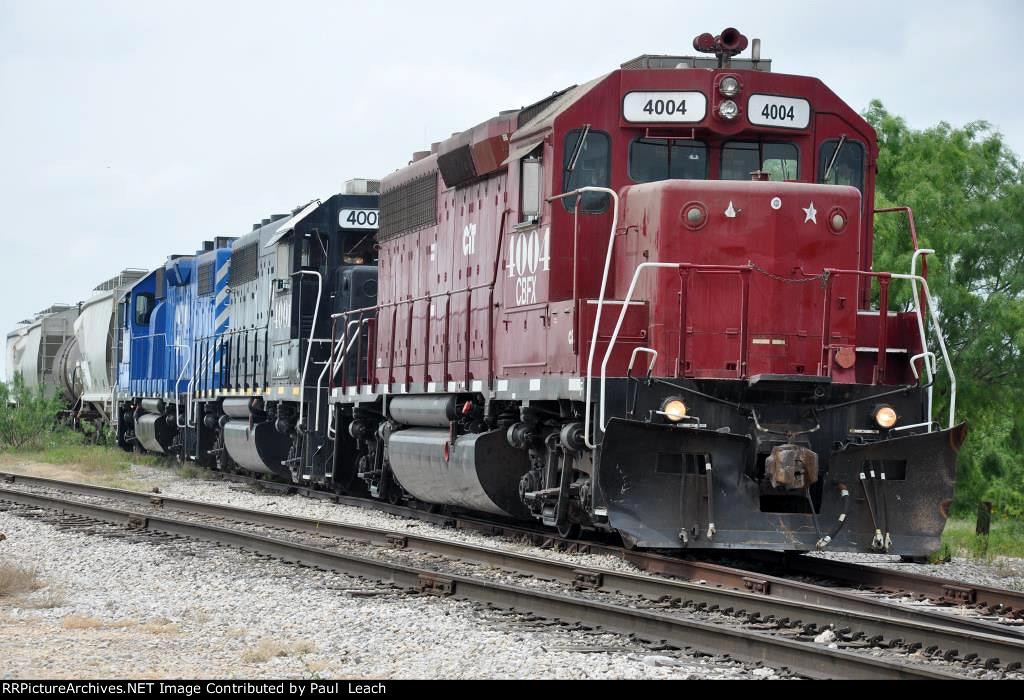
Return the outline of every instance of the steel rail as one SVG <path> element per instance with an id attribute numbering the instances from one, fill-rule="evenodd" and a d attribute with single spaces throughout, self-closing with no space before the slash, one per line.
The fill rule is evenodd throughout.
<path id="1" fill-rule="evenodd" d="M 229 506 L 35 477 L 16 477 L 13 481 L 85 495 L 105 497 L 189 514 L 236 520 L 241 522 L 352 540 L 368 544 L 435 554 L 568 583 L 576 587 L 631 594 L 653 599 L 677 599 L 693 605 L 709 606 L 811 624 L 818 628 L 846 629 L 869 638 L 913 640 L 926 647 L 935 646 L 945 651 L 958 651 L 964 648 L 986 660 L 997 660 L 1002 664 L 1024 664 L 1024 639 L 1003 636 L 986 624 L 983 631 L 960 625 L 956 618 L 885 603 L 862 610 L 836 606 L 834 601 L 822 602 L 790 600 L 769 597 L 760 593 L 625 573 L 419 535 Z M 850 595 L 857 602 L 870 599 Z M 0 495 L 10 490 L 0 489 Z"/>
<path id="2" fill-rule="evenodd" d="M 472 516 L 429 513 L 420 509 L 363 498 L 332 494 L 310 488 L 233 474 L 215 472 L 227 480 L 258 486 L 284 494 L 296 493 L 328 502 L 381 512 L 447 527 L 491 535 L 526 539 L 536 546 L 556 548 L 573 553 L 601 555 L 617 558 L 648 573 L 686 581 L 701 581 L 714 586 L 755 593 L 762 596 L 809 605 L 840 609 L 853 613 L 866 613 L 897 620 L 918 620 L 925 623 L 994 635 L 1024 639 L 1024 629 L 996 624 L 971 617 L 956 617 L 936 611 L 912 608 L 889 601 L 875 599 L 859 593 L 725 565 L 634 550 L 594 541 L 566 540 L 552 533 L 509 521 L 483 520 Z M 0 480 L 11 482 L 20 481 L 91 495 L 103 495 L 103 487 L 0 472 Z M 877 576 L 878 569 L 853 565 L 836 568 L 837 575 L 830 575 L 826 564 L 820 568 L 800 572 L 857 586 L 866 585 L 854 576 L 861 568 L 865 577 Z M 148 503 L 154 495 L 125 490 L 125 498 Z M 901 585 L 888 587 L 893 592 L 913 591 L 913 583 L 906 581 L 908 574 L 902 574 Z M 785 560 L 790 569 L 795 571 L 806 560 L 811 567 L 816 560 L 802 557 Z M 959 582 L 943 581 L 944 587 L 952 591 L 963 587 Z M 934 601 L 949 603 L 960 602 L 948 596 L 931 596 Z M 158 497 L 171 504 L 176 499 Z M 769 558 L 769 563 L 777 563 L 779 558 Z M 198 507 L 217 507 L 200 503 Z"/>
<path id="3" fill-rule="evenodd" d="M 853 679 L 963 679 L 955 673 L 787 639 L 752 630 L 726 627 L 650 611 L 579 599 L 561 594 L 533 590 L 461 575 L 442 575 L 432 570 L 373 559 L 338 551 L 328 550 L 237 530 L 157 515 L 144 514 L 10 489 L 0 489 L 0 500 L 18 504 L 72 514 L 130 528 L 222 544 L 275 557 L 294 563 L 376 579 L 402 588 L 527 612 L 551 619 L 570 620 L 620 633 L 701 651 L 729 655 L 748 662 L 758 662 L 814 678 Z"/>
<path id="4" fill-rule="evenodd" d="M 800 573 L 837 579 L 858 586 L 878 588 L 891 591 L 905 591 L 926 596 L 930 599 L 990 609 L 999 613 L 1024 617 L 1024 593 L 966 582 L 953 581 L 927 575 L 811 557 L 787 558 L 786 565 L 789 569 Z"/>

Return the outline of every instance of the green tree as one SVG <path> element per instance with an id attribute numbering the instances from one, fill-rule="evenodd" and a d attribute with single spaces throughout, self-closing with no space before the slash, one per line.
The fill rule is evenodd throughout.
<path id="1" fill-rule="evenodd" d="M 21 449 L 42 447 L 46 440 L 54 431 L 59 411 L 64 407 L 59 399 L 45 397 L 41 387 L 34 392 L 27 387 L 20 373 L 14 377 L 10 386 L 0 381 L 0 449 Z"/>
<path id="2" fill-rule="evenodd" d="M 979 121 L 956 128 L 944 122 L 923 131 L 914 130 L 875 101 L 864 114 L 879 134 L 880 150 L 877 185 L 877 206 L 910 205 L 914 211 L 922 247 L 935 249 L 936 255 L 928 261 L 929 283 L 937 302 L 958 380 L 958 416 L 970 422 L 972 432 L 959 461 L 957 510 L 969 510 L 979 499 L 993 500 L 1004 515 L 1024 516 L 1024 274 L 1024 169 L 1019 158 L 988 123 Z M 875 269 L 908 271 L 911 251 L 905 221 L 890 217 L 877 217 Z M 936 411 L 948 410 L 949 393 L 948 376 L 938 382 Z"/>

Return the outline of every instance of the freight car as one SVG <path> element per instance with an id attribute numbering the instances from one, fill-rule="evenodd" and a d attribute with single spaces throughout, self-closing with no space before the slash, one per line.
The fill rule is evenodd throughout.
<path id="1" fill-rule="evenodd" d="M 75 388 L 76 380 L 73 369 L 77 356 L 73 351 L 74 337 L 74 325 L 79 313 L 78 305 L 54 304 L 21 323 L 7 335 L 6 352 L 6 365 L 9 376 L 20 374 L 27 389 L 33 393 L 41 391 L 47 397 L 59 397 L 69 404 L 77 400 L 79 391 Z"/>
<path id="2" fill-rule="evenodd" d="M 20 374 L 30 390 L 35 391 L 42 387 L 45 395 L 59 397 L 67 407 L 63 417 L 71 425 L 97 433 L 102 427 L 113 423 L 114 388 L 116 365 L 115 358 L 119 356 L 117 312 L 118 305 L 129 287 L 146 273 L 142 270 L 126 269 L 114 277 L 97 285 L 88 299 L 75 305 L 54 305 L 8 334 L 6 365 L 9 376 Z"/>

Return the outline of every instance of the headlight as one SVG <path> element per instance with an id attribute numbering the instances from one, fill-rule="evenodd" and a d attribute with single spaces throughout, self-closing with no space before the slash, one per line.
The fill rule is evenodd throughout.
<path id="1" fill-rule="evenodd" d="M 671 422 L 677 423 L 683 420 L 687 417 L 688 410 L 686 405 L 682 400 L 672 398 L 665 401 L 662 407 L 661 413 Z"/>
<path id="2" fill-rule="evenodd" d="M 879 426 L 884 429 L 891 429 L 898 423 L 898 416 L 895 410 L 890 406 L 881 406 L 875 412 L 874 419 Z"/>
<path id="3" fill-rule="evenodd" d="M 737 117 L 739 112 L 739 108 L 735 102 L 731 100 L 726 100 L 719 104 L 719 114 L 723 119 L 731 121 Z"/>
<path id="4" fill-rule="evenodd" d="M 719 82 L 719 90 L 722 95 L 726 97 L 735 97 L 740 91 L 740 84 L 737 78 L 733 76 L 726 76 Z"/>

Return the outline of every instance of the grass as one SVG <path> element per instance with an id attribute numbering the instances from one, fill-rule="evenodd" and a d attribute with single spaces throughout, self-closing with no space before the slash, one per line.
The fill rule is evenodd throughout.
<path id="1" fill-rule="evenodd" d="M 184 479 L 194 479 L 207 481 L 214 480 L 218 478 L 216 474 L 206 469 L 197 466 L 189 463 L 178 467 L 174 470 L 177 476 Z"/>
<path id="2" fill-rule="evenodd" d="M 241 657 L 242 661 L 246 663 L 264 663 L 273 658 L 295 656 L 303 656 L 315 652 L 315 645 L 308 641 L 300 641 L 290 645 L 268 639 L 262 639 L 253 647 L 246 650 Z"/>
<path id="3" fill-rule="evenodd" d="M 993 519 L 989 536 L 977 536 L 974 520 L 951 518 L 947 523 L 943 536 L 943 550 L 948 554 L 975 559 L 990 560 L 999 557 L 1011 557 L 1024 558 L 1024 523 L 1011 520 L 997 520 Z"/>
<path id="4" fill-rule="evenodd" d="M 0 568 L 0 597 L 14 596 L 32 592 L 43 588 L 44 584 L 40 581 L 36 570 L 11 563 L 1 563 Z"/>
<path id="5" fill-rule="evenodd" d="M 70 615 L 62 619 L 62 627 L 66 629 L 96 629 L 104 627 L 105 623 L 101 620 L 92 617 L 80 615 Z"/>
<path id="6" fill-rule="evenodd" d="M 140 631 L 156 635 L 172 635 L 177 634 L 181 631 L 178 625 L 167 619 L 160 618 L 143 624 L 139 627 Z"/>
<path id="7" fill-rule="evenodd" d="M 63 607 L 67 602 L 67 591 L 64 586 L 56 585 L 48 585 L 44 593 L 32 602 L 32 606 L 37 609 L 51 609 Z"/>
<path id="8" fill-rule="evenodd" d="M 64 478 L 106 487 L 130 489 L 141 487 L 131 475 L 131 465 L 158 465 L 165 461 L 157 457 L 132 454 L 115 447 L 88 444 L 83 435 L 67 430 L 59 430 L 48 435 L 43 446 L 37 449 L 7 450 L 0 454 L 0 466 L 11 471 L 20 471 L 57 478 Z M 25 468 L 25 464 L 47 464 L 59 468 L 48 473 L 39 474 L 39 470 Z"/>

